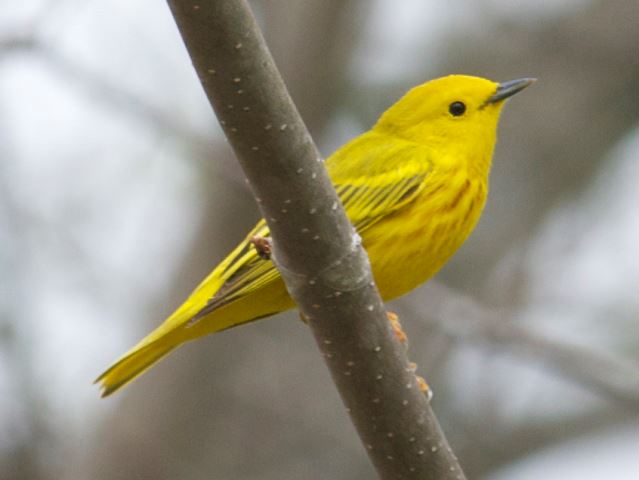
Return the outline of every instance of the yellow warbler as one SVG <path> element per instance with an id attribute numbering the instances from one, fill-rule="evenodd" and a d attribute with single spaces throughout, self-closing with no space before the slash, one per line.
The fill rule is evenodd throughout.
<path id="1" fill-rule="evenodd" d="M 520 79 L 499 84 L 485 79 L 469 76 L 453 75 L 430 81 L 414 88 L 384 113 L 372 129 L 347 143 L 326 160 L 326 167 L 348 216 L 360 235 L 369 256 L 373 273 L 382 297 L 387 300 L 403 295 L 424 282 L 437 272 L 466 239 L 477 223 L 487 196 L 488 179 L 499 116 L 504 100 L 532 83 L 533 79 Z M 269 236 L 268 228 L 263 219 L 192 293 L 189 297 L 168 319 L 121 358 L 98 378 L 105 397 L 126 384 L 184 342 L 293 308 L 294 304 L 274 264 L 259 251 L 250 239 Z"/>

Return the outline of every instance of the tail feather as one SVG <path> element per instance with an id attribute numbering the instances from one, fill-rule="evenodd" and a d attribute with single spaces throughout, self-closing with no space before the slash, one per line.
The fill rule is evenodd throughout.
<path id="1" fill-rule="evenodd" d="M 140 375 L 179 345 L 179 342 L 167 342 L 166 339 L 161 342 L 156 341 L 149 344 L 138 349 L 134 349 L 119 360 L 96 379 L 94 383 L 101 383 L 103 398 L 113 393 Z"/>
<path id="2" fill-rule="evenodd" d="M 246 260 L 246 253 L 240 260 L 236 259 L 244 250 L 247 244 L 246 239 L 196 288 L 185 302 L 167 319 L 94 381 L 101 385 L 103 397 L 110 395 L 136 378 L 184 342 L 288 309 L 294 306 L 293 301 L 288 295 L 284 285 L 279 277 L 275 277 L 259 287 L 259 292 L 251 291 L 225 303 L 218 305 L 210 311 L 204 310 L 230 275 L 243 265 Z M 256 228 L 263 228 L 261 222 Z M 190 321 L 197 318 L 197 322 Z"/>

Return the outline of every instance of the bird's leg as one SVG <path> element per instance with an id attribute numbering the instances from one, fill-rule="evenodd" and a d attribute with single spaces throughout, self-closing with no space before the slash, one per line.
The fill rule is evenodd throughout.
<path id="1" fill-rule="evenodd" d="M 387 311 L 387 317 L 391 325 L 392 330 L 399 342 L 403 344 L 407 343 L 408 338 L 401 326 L 398 315 L 393 312 Z"/>
<path id="2" fill-rule="evenodd" d="M 265 260 L 269 260 L 271 258 L 272 246 L 270 238 L 265 237 L 256 235 L 250 238 L 249 242 L 254 246 L 259 257 Z"/>

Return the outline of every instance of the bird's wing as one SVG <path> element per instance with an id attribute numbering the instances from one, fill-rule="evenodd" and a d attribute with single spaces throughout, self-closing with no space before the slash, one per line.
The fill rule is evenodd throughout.
<path id="1" fill-rule="evenodd" d="M 218 275 L 221 282 L 220 287 L 201 310 L 197 313 L 190 323 L 194 322 L 210 313 L 214 310 L 245 296 L 278 278 L 279 274 L 272 261 L 261 256 L 251 239 L 256 237 L 270 240 L 270 231 L 263 218 L 247 236 L 211 275 Z"/>
<path id="2" fill-rule="evenodd" d="M 420 191 L 427 173 L 411 172 L 409 176 L 403 177 L 389 178 L 390 174 L 382 175 L 377 178 L 373 177 L 364 183 L 365 179 L 361 178 L 352 178 L 348 183 L 336 184 L 336 189 L 351 222 L 359 234 L 363 235 L 366 230 L 379 221 L 412 201 Z"/>
<path id="3" fill-rule="evenodd" d="M 326 162 L 337 192 L 349 218 L 357 231 L 362 234 L 375 223 L 409 203 L 418 195 L 431 168 L 431 164 L 418 146 L 410 144 L 397 146 L 395 141 L 393 145 L 384 145 L 369 152 L 375 159 L 369 163 L 376 167 L 366 166 L 366 158 L 358 157 L 359 162 L 340 161 L 340 156 L 349 156 L 348 148 L 352 143 L 340 150 Z M 245 239 L 220 266 L 221 286 L 200 312 L 196 315 L 195 320 L 226 304 L 250 294 L 278 278 L 279 274 L 272 261 L 260 255 L 251 239 L 255 237 L 270 238 L 270 231 L 264 220 L 261 220 Z"/>
<path id="4" fill-rule="evenodd" d="M 428 150 L 423 146 L 389 137 L 376 135 L 369 132 L 346 145 L 328 159 L 326 163 L 329 173 L 350 220 L 360 235 L 364 234 L 365 230 L 380 220 L 398 210 L 415 199 L 425 184 L 425 180 L 432 168 Z"/>

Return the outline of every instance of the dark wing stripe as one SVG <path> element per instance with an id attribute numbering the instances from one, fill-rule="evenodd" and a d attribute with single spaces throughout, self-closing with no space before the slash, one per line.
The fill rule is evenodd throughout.
<path id="1" fill-rule="evenodd" d="M 354 178 L 343 184 L 337 184 L 335 188 L 353 224 L 360 234 L 378 221 L 414 199 L 421 190 L 428 172 L 421 169 L 416 169 L 411 173 L 419 173 L 404 176 L 402 171 L 385 172 L 379 176 Z M 271 261 L 260 258 L 249 240 L 253 235 L 268 237 L 270 233 L 267 224 L 262 220 L 247 237 L 243 246 L 222 272 L 224 283 L 203 309 L 194 317 L 195 322 L 214 310 L 238 299 L 266 285 L 279 277 L 279 273 Z"/>
<path id="2" fill-rule="evenodd" d="M 423 186 L 426 173 L 414 175 L 395 183 L 390 183 L 381 187 L 370 187 L 366 185 L 357 186 L 353 185 L 341 186 L 337 189 L 338 193 L 347 192 L 347 196 L 341 198 L 349 217 L 360 234 L 364 229 L 369 227 L 385 216 L 391 213 L 414 199 Z"/>

